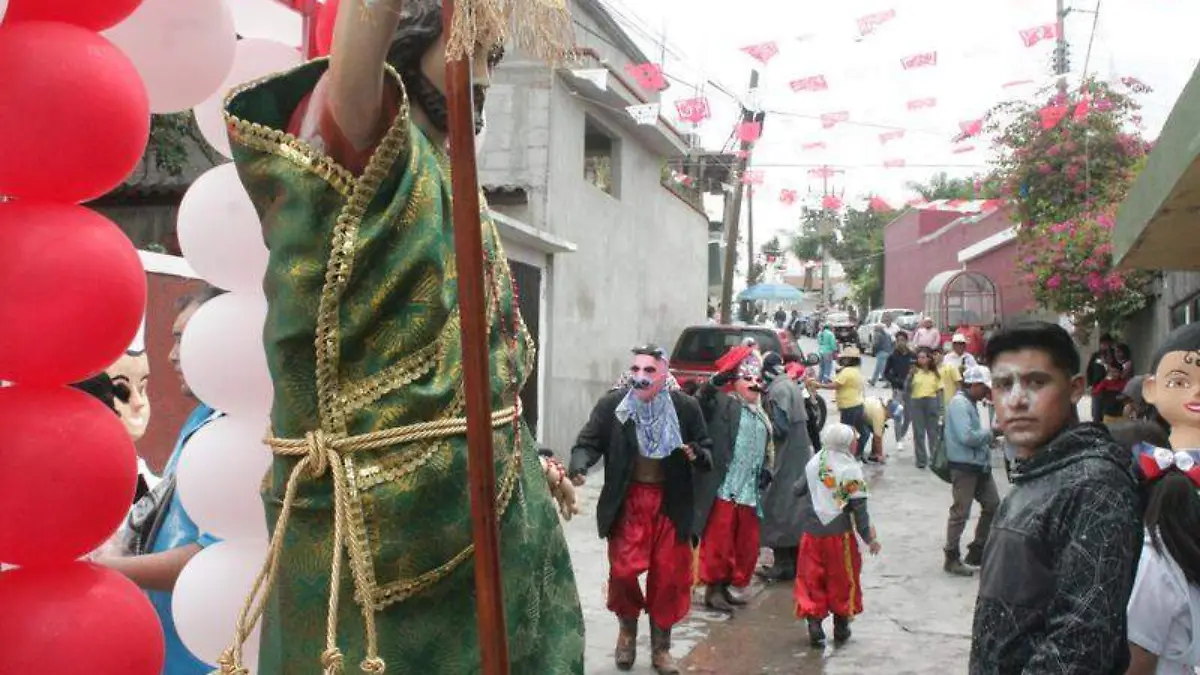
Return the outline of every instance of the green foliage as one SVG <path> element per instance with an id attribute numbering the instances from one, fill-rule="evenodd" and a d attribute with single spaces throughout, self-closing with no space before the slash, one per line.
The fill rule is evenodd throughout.
<path id="1" fill-rule="evenodd" d="M 802 260 L 821 259 L 823 250 L 827 249 L 832 257 L 842 265 L 851 289 L 851 298 L 855 303 L 875 306 L 882 302 L 884 270 L 883 249 L 883 227 L 894 218 L 895 212 L 879 211 L 867 207 L 862 209 L 849 208 L 842 214 L 828 210 L 805 209 L 802 215 L 800 228 L 791 241 L 791 251 Z"/>
<path id="2" fill-rule="evenodd" d="M 907 182 L 906 187 L 920 195 L 924 201 L 951 200 L 971 200 L 994 199 L 1000 196 L 999 183 L 991 176 L 981 177 L 977 176 L 964 178 L 963 177 L 951 178 L 945 171 L 934 174 L 927 182 Z"/>
<path id="3" fill-rule="evenodd" d="M 1009 102 L 996 107 L 989 114 L 989 129 L 997 133 L 998 157 L 996 175 L 1019 223 L 1020 268 L 1038 303 L 1051 311 L 1068 315 L 1080 327 L 1120 328 L 1123 320 L 1144 306 L 1148 275 L 1114 269 L 1111 251 L 1112 214 L 1143 166 L 1150 147 L 1134 129 L 1139 105 L 1131 96 L 1104 82 L 1086 81 L 1079 91 L 1068 95 L 1052 92 L 1038 102 Z M 1063 117 L 1055 125 L 1043 124 L 1044 109 L 1056 109 Z M 1133 95 L 1149 90 L 1135 80 L 1125 86 Z"/>

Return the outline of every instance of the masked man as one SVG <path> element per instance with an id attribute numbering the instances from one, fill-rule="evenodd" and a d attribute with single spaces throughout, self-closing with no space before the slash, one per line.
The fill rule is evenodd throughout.
<path id="1" fill-rule="evenodd" d="M 768 580 L 791 581 L 795 577 L 800 538 L 803 534 L 803 515 L 800 508 L 800 500 L 790 487 L 804 476 L 805 468 L 813 453 L 808 433 L 804 390 L 786 374 L 783 360 L 777 353 L 767 353 L 763 361 L 763 377 L 767 384 L 767 407 L 773 428 L 776 447 L 772 486 L 766 493 L 763 504 L 762 544 L 774 550 L 774 565 L 762 573 Z"/>
<path id="2" fill-rule="evenodd" d="M 228 99 L 226 118 L 239 175 L 258 211 L 270 256 L 264 282 L 269 311 L 263 337 L 274 386 L 270 444 L 276 456 L 263 490 L 275 542 L 263 589 L 266 600 L 259 674 L 271 675 L 325 670 L 463 675 L 481 672 L 475 602 L 459 301 L 453 242 L 445 63 L 447 43 L 470 42 L 477 113 L 481 108 L 507 25 L 465 0 L 456 3 L 461 24 L 476 34 L 443 36 L 440 0 L 351 0 L 340 3 L 330 60 L 320 59 L 240 89 Z M 500 565 L 511 672 L 562 675 L 583 674 L 583 623 L 576 585 L 556 505 L 546 480 L 558 481 L 557 472 L 545 470 L 521 413 L 519 395 L 535 363 L 534 344 L 519 313 L 515 286 L 493 221 L 485 210 L 480 213 L 484 266 Z M 521 27 L 530 35 L 561 35 L 570 18 L 550 7 Z M 232 649 L 221 665 L 226 672 L 240 672 L 240 654 Z"/>
<path id="3" fill-rule="evenodd" d="M 625 381 L 629 386 L 614 390 L 600 400 L 574 445 L 569 475 L 576 485 L 582 485 L 588 469 L 603 458 L 605 462 L 605 479 L 596 512 L 600 537 L 607 539 L 610 570 L 607 607 L 618 616 L 620 627 L 615 654 L 616 668 L 628 671 L 635 662 L 638 621 L 643 610 L 650 616 L 652 663 L 658 674 L 679 673 L 669 652 L 671 628 L 685 617 L 690 609 L 692 584 L 693 472 L 711 469 L 711 445 L 698 402 L 670 386 L 668 363 L 662 348 L 650 345 L 633 350 L 634 360 Z M 642 591 L 637 577 L 647 573 L 646 592 Z"/>
<path id="4" fill-rule="evenodd" d="M 742 345 L 733 348 L 717 362 L 718 374 L 701 390 L 700 400 L 713 442 L 713 470 L 698 479 L 696 526 L 701 533 L 700 578 L 706 587 L 705 603 L 710 609 L 730 613 L 735 605 L 746 604 L 744 591 L 751 581 L 758 560 L 763 494 L 769 486 L 774 462 L 771 425 L 760 403 L 764 388 L 762 376 L 762 358 L 752 346 Z M 733 394 L 720 393 L 719 388 L 728 388 Z"/>

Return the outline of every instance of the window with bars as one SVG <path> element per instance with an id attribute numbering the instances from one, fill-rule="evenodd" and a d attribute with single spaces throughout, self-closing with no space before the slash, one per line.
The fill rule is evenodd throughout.
<path id="1" fill-rule="evenodd" d="M 1170 312 L 1170 328 L 1173 330 L 1180 326 L 1200 321 L 1200 293 L 1197 293 L 1185 300 L 1173 306 Z"/>
<path id="2" fill-rule="evenodd" d="M 589 116 L 585 119 L 583 176 L 585 180 L 612 197 L 620 197 L 620 168 L 619 140 Z"/>

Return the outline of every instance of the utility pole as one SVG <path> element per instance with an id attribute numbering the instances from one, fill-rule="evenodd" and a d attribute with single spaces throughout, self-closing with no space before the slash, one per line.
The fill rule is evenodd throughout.
<path id="1" fill-rule="evenodd" d="M 1065 95 L 1067 91 L 1067 75 L 1069 71 L 1068 54 L 1068 44 L 1065 34 L 1065 17 L 1070 10 L 1065 7 L 1065 0 L 1056 0 L 1056 45 L 1054 61 L 1054 71 L 1058 78 L 1057 87 L 1060 95 Z"/>
<path id="2" fill-rule="evenodd" d="M 726 241 L 720 313 L 720 321 L 723 325 L 732 323 L 733 282 L 736 268 L 737 243 L 742 200 L 746 188 L 743 179 L 749 160 L 749 156 L 753 143 L 744 141 L 740 144 L 741 157 L 735 164 L 736 179 L 732 195 L 726 197 L 725 220 Z M 743 106 L 741 120 L 744 124 L 763 119 L 762 113 Z M 758 88 L 759 73 L 753 70 L 750 77 L 750 90 L 754 91 Z M 752 255 L 747 264 L 753 265 Z"/>
<path id="3" fill-rule="evenodd" d="M 831 250 L 824 242 L 833 235 L 834 227 L 834 221 L 830 218 L 822 218 L 818 226 L 818 231 L 822 241 L 820 251 L 822 258 L 822 287 L 821 296 L 823 305 L 828 306 L 831 302 L 832 298 L 829 269 L 833 260 Z M 845 172 L 841 170 L 835 170 L 826 165 L 816 170 L 817 174 L 822 178 L 822 194 L 823 198 L 830 196 L 829 180 L 832 176 Z M 824 204 L 821 211 L 825 211 Z"/>
<path id="4" fill-rule="evenodd" d="M 754 231 L 753 188 L 748 186 L 746 195 L 747 215 L 747 285 L 748 287 L 754 284 L 754 267 L 755 263 L 754 244 Z"/>

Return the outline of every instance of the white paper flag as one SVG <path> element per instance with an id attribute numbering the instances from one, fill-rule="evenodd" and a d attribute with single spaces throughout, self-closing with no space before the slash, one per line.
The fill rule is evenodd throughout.
<path id="1" fill-rule="evenodd" d="M 660 104 L 656 103 L 650 103 L 648 104 L 626 106 L 626 110 L 639 125 L 656 125 L 660 111 Z"/>
<path id="2" fill-rule="evenodd" d="M 575 77 L 589 81 L 596 87 L 601 90 L 607 90 L 608 71 L 605 69 L 577 69 L 571 71 Z"/>

